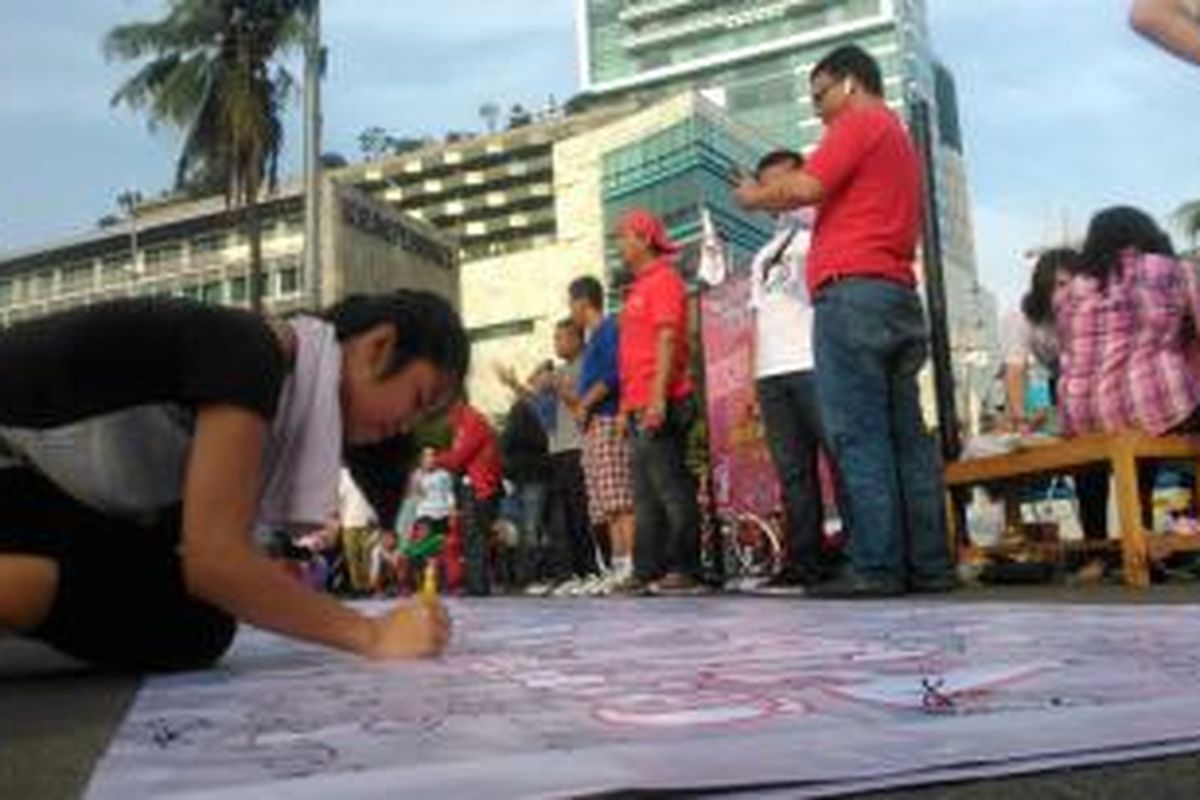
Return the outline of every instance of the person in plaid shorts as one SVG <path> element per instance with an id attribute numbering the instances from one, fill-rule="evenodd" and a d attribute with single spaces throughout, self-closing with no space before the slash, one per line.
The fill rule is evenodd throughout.
<path id="1" fill-rule="evenodd" d="M 635 524 L 630 442 L 618 426 L 619 401 L 618 326 L 616 317 L 604 315 L 604 289 L 596 278 L 586 275 L 573 281 L 568 289 L 572 319 L 588 334 L 574 410 L 584 432 L 583 465 L 587 487 L 590 514 L 594 527 L 606 526 L 609 533 L 612 552 L 611 589 L 626 588 L 632 582 Z"/>

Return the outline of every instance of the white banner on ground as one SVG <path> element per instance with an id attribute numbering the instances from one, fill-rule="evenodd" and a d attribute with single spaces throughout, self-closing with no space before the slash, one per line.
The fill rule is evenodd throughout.
<path id="1" fill-rule="evenodd" d="M 1194 607 L 1066 606 L 892 602 L 846 604 L 726 598 L 681 600 L 495 600 L 453 605 L 457 641 L 441 662 L 379 666 L 255 632 L 246 632 L 219 670 L 149 679 L 92 779 L 89 800 L 140 798 L 354 798 L 573 797 L 624 789 L 725 789 L 750 796 L 785 787 L 792 798 L 1118 760 L 1200 748 L 1200 616 Z"/>

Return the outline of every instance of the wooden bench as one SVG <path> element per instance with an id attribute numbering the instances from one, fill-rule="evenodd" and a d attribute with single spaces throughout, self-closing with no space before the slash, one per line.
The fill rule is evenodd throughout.
<path id="1" fill-rule="evenodd" d="M 1080 468 L 1109 466 L 1114 477 L 1124 575 L 1127 586 L 1140 587 L 1149 586 L 1149 553 L 1152 540 L 1156 555 L 1175 551 L 1200 550 L 1200 536 L 1174 535 L 1153 536 L 1142 528 L 1142 504 L 1138 481 L 1138 462 L 1143 461 L 1189 461 L 1197 465 L 1196 497 L 1200 498 L 1200 437 L 1158 436 L 1132 434 L 1100 435 L 1026 442 L 1014 452 L 949 463 L 944 471 L 948 493 L 951 543 L 955 553 L 962 542 L 960 527 L 964 518 L 965 488 L 986 484 L 1013 485 L 1031 479 L 1068 473 Z"/>

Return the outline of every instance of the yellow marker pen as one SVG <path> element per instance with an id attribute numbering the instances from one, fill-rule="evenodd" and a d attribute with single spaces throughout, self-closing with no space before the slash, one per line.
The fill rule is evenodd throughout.
<path id="1" fill-rule="evenodd" d="M 432 559 L 425 566 L 421 592 L 422 601 L 430 605 L 436 605 L 438 601 L 438 595 L 439 591 L 438 587 L 437 566 Z"/>

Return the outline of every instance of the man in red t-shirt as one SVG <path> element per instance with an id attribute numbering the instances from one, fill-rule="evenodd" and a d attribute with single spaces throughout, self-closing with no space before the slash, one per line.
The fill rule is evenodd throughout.
<path id="1" fill-rule="evenodd" d="M 657 594 L 686 594 L 702 591 L 699 576 L 699 515 L 696 483 L 686 463 L 687 440 L 697 414 L 689 368 L 689 317 L 687 289 L 670 258 L 680 249 L 671 242 L 661 221 L 645 210 L 636 209 L 623 216 L 616 229 L 622 257 L 634 279 L 621 314 L 619 340 L 620 408 L 633 433 L 634 506 L 636 522 L 635 576 Z"/>
<path id="2" fill-rule="evenodd" d="M 496 518 L 501 492 L 502 462 L 494 429 L 482 413 L 465 402 L 453 406 L 448 419 L 455 432 L 450 449 L 435 455 L 434 466 L 464 478 L 463 511 L 465 534 L 464 548 L 467 572 L 467 594 L 475 596 L 487 596 L 490 592 L 488 552 L 491 530 Z"/>
<path id="3" fill-rule="evenodd" d="M 838 48 L 820 61 L 809 76 L 813 102 L 827 128 L 822 141 L 805 166 L 764 185 L 746 180 L 735 192 L 743 207 L 777 212 L 815 204 L 818 210 L 805 276 L 815 304 L 814 343 L 820 404 L 844 483 L 849 509 L 851 570 L 816 589 L 825 596 L 887 596 L 912 591 L 943 591 L 954 587 L 955 579 L 946 537 L 941 472 L 935 446 L 925 429 L 916 378 L 928 355 L 928 334 L 922 305 L 915 289 L 914 261 L 921 221 L 922 195 L 921 163 L 900 119 L 885 105 L 880 67 L 866 51 L 853 45 Z"/>

